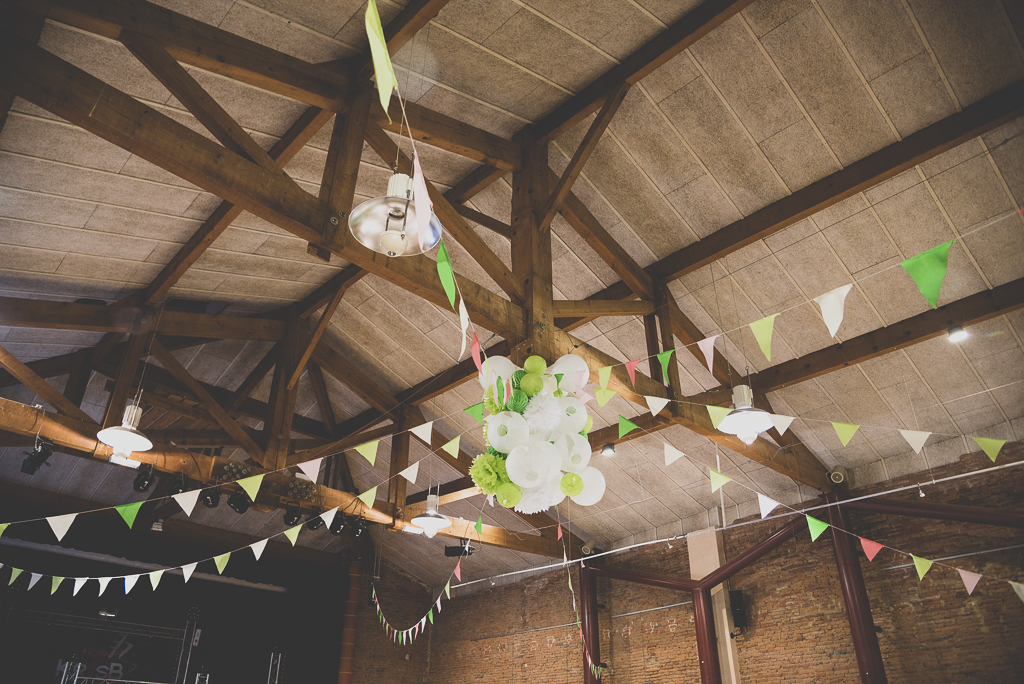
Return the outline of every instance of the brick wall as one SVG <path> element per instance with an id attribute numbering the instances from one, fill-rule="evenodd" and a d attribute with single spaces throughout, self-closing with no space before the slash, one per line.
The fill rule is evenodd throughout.
<path id="1" fill-rule="evenodd" d="M 912 567 L 892 569 L 911 560 L 883 549 L 871 564 L 858 549 L 890 683 L 1024 682 L 1024 607 L 1007 584 L 983 580 L 968 598 L 957 572 L 935 565 L 922 583 Z M 558 570 L 447 602 L 424 657 L 422 640 L 410 650 L 412 659 L 428 657 L 430 667 L 416 672 L 439 684 L 582 683 L 582 652 L 566 572 Z M 860 682 L 835 568 L 830 531 L 813 543 L 804 531 L 732 579 L 731 588 L 744 590 L 750 625 L 737 642 L 742 681 L 762 683 Z M 611 684 L 699 681 L 690 595 L 601 578 L 598 583 L 602 660 L 610 665 L 605 680 Z M 1024 531 L 1004 528 L 850 512 L 854 533 L 929 558 L 1024 544 Z M 1018 468 L 925 488 L 929 501 L 1020 509 L 1024 498 L 1024 466 Z M 668 544 L 660 543 L 606 557 L 607 565 L 689 577 L 685 542 Z M 973 572 L 1024 582 L 1024 548 L 949 561 Z M 981 453 L 964 456 L 960 462 L 853 492 L 859 495 L 992 466 Z M 726 554 L 730 558 L 772 533 L 782 523 L 761 523 L 726 531 Z M 1024 460 L 1024 449 L 1017 445 L 1005 448 L 999 464 Z M 917 489 L 890 498 L 918 499 Z M 573 570 L 573 582 L 578 591 L 578 574 Z M 687 604 L 640 612 L 683 602 Z"/>

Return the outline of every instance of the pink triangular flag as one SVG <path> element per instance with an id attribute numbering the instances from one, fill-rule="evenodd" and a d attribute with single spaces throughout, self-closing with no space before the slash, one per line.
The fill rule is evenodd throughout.
<path id="1" fill-rule="evenodd" d="M 770 414 L 770 417 L 774 426 L 781 436 L 784 434 L 794 420 L 794 417 L 786 416 L 782 415 Z"/>
<path id="2" fill-rule="evenodd" d="M 585 386 L 589 380 L 589 371 L 584 370 L 582 371 L 578 371 L 577 374 L 575 386 L 577 389 L 577 391 L 581 391 Z"/>
<path id="3" fill-rule="evenodd" d="M 714 350 L 714 344 L 716 340 L 720 335 L 713 335 L 715 336 L 708 337 L 697 342 L 699 349 L 703 352 L 709 372 L 713 372 Z"/>
<path id="4" fill-rule="evenodd" d="M 971 572 L 962 569 L 958 569 L 959 573 L 967 591 L 969 596 L 972 594 L 982 576 L 983 575 Z"/>
<path id="5" fill-rule="evenodd" d="M 323 459 L 321 458 L 317 458 L 298 465 L 299 469 L 314 483 L 318 480 L 321 463 Z"/>
<path id="6" fill-rule="evenodd" d="M 762 519 L 766 518 L 779 504 L 779 503 L 767 497 L 762 494 L 758 493 L 758 501 Z"/>
<path id="7" fill-rule="evenodd" d="M 478 372 L 481 376 L 483 372 L 482 366 L 481 351 L 480 341 L 475 331 L 472 333 L 471 346 L 471 355 Z"/>
<path id="8" fill-rule="evenodd" d="M 635 389 L 635 371 L 637 364 L 643 359 L 638 359 L 624 363 L 627 370 L 632 384 Z"/>
<path id="9" fill-rule="evenodd" d="M 461 558 L 457 563 L 454 570 L 454 574 L 457 580 L 461 581 Z"/>
<path id="10" fill-rule="evenodd" d="M 864 552 L 869 561 L 872 561 L 879 551 L 883 548 L 882 544 L 860 537 L 859 538 Z"/>
<path id="11" fill-rule="evenodd" d="M 557 539 L 561 541 L 563 534 L 562 528 L 560 524 L 558 524 L 557 531 Z"/>
<path id="12" fill-rule="evenodd" d="M 595 397 L 584 390 L 580 389 L 574 393 L 577 399 L 579 399 L 582 403 L 586 404 L 590 401 L 594 400 Z"/>

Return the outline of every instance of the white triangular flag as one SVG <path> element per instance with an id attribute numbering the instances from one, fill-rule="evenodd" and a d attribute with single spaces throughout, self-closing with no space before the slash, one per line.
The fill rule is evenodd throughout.
<path id="1" fill-rule="evenodd" d="M 43 574 L 35 573 L 30 573 L 30 581 L 28 586 L 28 590 L 31 590 L 35 585 L 41 578 Z"/>
<path id="2" fill-rule="evenodd" d="M 69 514 L 67 515 L 48 517 L 47 520 L 58 541 L 61 541 L 74 521 L 77 514 Z"/>
<path id="3" fill-rule="evenodd" d="M 299 469 L 314 483 L 318 480 L 321 463 L 323 459 L 321 458 L 317 458 L 298 465 Z"/>
<path id="4" fill-rule="evenodd" d="M 417 150 L 413 146 L 413 176 L 412 180 L 415 206 L 416 210 L 416 228 L 421 236 L 431 235 L 430 223 L 432 218 L 432 200 L 427 186 L 427 182 L 422 170 Z"/>
<path id="5" fill-rule="evenodd" d="M 852 287 L 852 284 L 848 284 L 813 299 L 819 305 L 824 320 L 831 336 L 834 338 L 844 318 L 844 307 L 845 299 Z"/>
<path id="6" fill-rule="evenodd" d="M 428 616 L 424 615 L 421 620 L 419 624 L 420 631 L 422 632 L 425 628 L 427 617 Z"/>
<path id="7" fill-rule="evenodd" d="M 429 421 L 421 425 L 411 428 L 410 432 L 428 445 L 431 443 L 433 421 Z"/>
<path id="8" fill-rule="evenodd" d="M 198 500 L 201 490 L 194 490 L 172 495 L 172 497 L 179 505 L 186 514 L 189 518 Z"/>
<path id="9" fill-rule="evenodd" d="M 250 545 L 251 550 L 252 550 L 257 561 L 259 561 L 268 541 L 267 539 L 263 539 Z"/>
<path id="10" fill-rule="evenodd" d="M 646 401 L 652 415 L 653 416 L 657 416 L 660 412 L 669 402 L 669 400 L 657 397 L 649 396 L 645 396 Z"/>
<path id="11" fill-rule="evenodd" d="M 774 426 L 781 436 L 784 434 L 794 420 L 794 417 L 774 414 L 769 414 Z"/>
<path id="12" fill-rule="evenodd" d="M 100 578 L 96 578 L 99 583 L 99 595 L 101 596 L 105 591 L 109 583 L 113 577 L 104 577 Z"/>
<path id="13" fill-rule="evenodd" d="M 697 342 L 699 349 L 703 352 L 709 372 L 713 372 L 714 346 L 715 340 L 721 335 L 713 335 Z"/>
<path id="14" fill-rule="evenodd" d="M 917 454 L 920 454 L 921 450 L 928 438 L 933 433 L 922 431 L 900 430 L 901 434 Z"/>
<path id="15" fill-rule="evenodd" d="M 191 577 L 197 566 L 197 563 L 191 563 L 181 567 L 184 578 L 185 583 L 187 583 Z"/>
<path id="16" fill-rule="evenodd" d="M 762 494 L 758 493 L 758 501 L 762 519 L 766 518 L 779 504 L 779 503 L 767 497 Z"/>
<path id="17" fill-rule="evenodd" d="M 410 482 L 415 483 L 418 475 L 419 461 L 409 466 L 399 473 L 399 474 Z"/>
<path id="18" fill-rule="evenodd" d="M 441 597 L 439 594 L 436 604 L 437 612 L 440 613 L 441 611 Z"/>
<path id="19" fill-rule="evenodd" d="M 75 578 L 74 582 L 73 591 L 73 596 L 76 596 L 77 594 L 89 579 L 90 578 Z"/>
<path id="20" fill-rule="evenodd" d="M 128 594 L 134 587 L 139 579 L 140 575 L 136 574 L 137 575 L 129 575 L 124 577 L 124 582 L 125 594 Z"/>
<path id="21" fill-rule="evenodd" d="M 666 442 L 664 446 L 665 465 L 669 466 L 680 458 L 684 457 L 686 455 Z"/>
<path id="22" fill-rule="evenodd" d="M 333 521 L 338 510 L 338 507 L 336 507 L 324 512 L 320 515 L 321 519 L 329 529 Z"/>
<path id="23" fill-rule="evenodd" d="M 468 312 L 465 305 L 464 299 L 460 297 L 459 306 L 459 313 L 461 330 L 462 334 L 461 337 L 462 341 L 460 354 L 458 358 L 460 361 L 465 354 L 467 341 L 467 335 L 470 321 Z"/>

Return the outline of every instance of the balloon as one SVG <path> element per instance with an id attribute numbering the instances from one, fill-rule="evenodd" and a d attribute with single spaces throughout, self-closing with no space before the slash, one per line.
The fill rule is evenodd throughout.
<path id="1" fill-rule="evenodd" d="M 522 498 L 522 491 L 519 486 L 513 483 L 504 483 L 496 489 L 496 498 L 499 504 L 506 508 L 511 508 L 519 503 Z"/>
<path id="2" fill-rule="evenodd" d="M 541 375 L 528 373 L 520 380 L 520 389 L 525 392 L 528 396 L 532 397 L 537 395 L 543 390 L 544 386 L 543 378 Z"/>
<path id="3" fill-rule="evenodd" d="M 589 368 L 585 360 L 578 356 L 572 354 L 568 354 L 561 357 L 552 365 L 548 371 L 551 375 L 563 374 L 562 380 L 559 384 L 559 388 L 564 392 L 574 392 L 582 388 L 576 386 L 579 373 L 584 372 L 588 374 L 585 376 L 584 385 L 589 377 Z"/>
<path id="4" fill-rule="evenodd" d="M 529 427 L 526 421 L 520 414 L 510 411 L 505 411 L 493 416 L 489 416 L 485 419 L 488 425 L 487 432 L 487 441 L 495 450 L 507 454 L 517 447 L 529 443 Z"/>
<path id="5" fill-rule="evenodd" d="M 545 490 L 547 497 L 547 502 L 549 507 L 559 505 L 566 497 L 560 486 L 561 478 L 557 478 L 547 483 Z"/>
<path id="6" fill-rule="evenodd" d="M 561 460 L 561 455 L 556 447 L 546 442 L 536 442 L 525 446 L 518 446 L 509 453 L 506 463 L 509 479 L 524 488 L 535 488 L 547 481 L 551 475 L 552 468 L 557 468 Z"/>
<path id="7" fill-rule="evenodd" d="M 571 472 L 563 475 L 560 481 L 560 488 L 562 493 L 568 496 L 575 497 L 582 493 L 584 488 L 584 484 L 582 478 L 578 473 Z"/>
<path id="8" fill-rule="evenodd" d="M 589 442 L 586 437 L 573 433 L 564 436 L 561 441 L 555 443 L 558 445 L 567 447 L 563 455 L 561 465 L 561 470 L 578 473 L 583 471 L 588 465 L 591 459 L 592 451 Z"/>
<path id="9" fill-rule="evenodd" d="M 584 429 L 587 423 L 588 415 L 585 407 L 580 400 L 573 397 L 564 397 L 558 399 L 562 415 L 560 423 L 557 429 L 559 433 L 578 433 Z"/>
<path id="10" fill-rule="evenodd" d="M 582 506 L 590 506 L 595 504 L 602 499 L 606 488 L 606 482 L 602 473 L 594 467 L 588 467 L 580 473 L 584 485 L 582 493 L 576 496 L 571 497 L 572 501 Z"/>
<path id="11" fill-rule="evenodd" d="M 481 387 L 485 389 L 492 387 L 498 377 L 505 379 L 511 379 L 516 370 L 515 366 L 507 357 L 495 356 L 484 359 L 483 366 L 483 372 L 478 377 Z"/>
<path id="12" fill-rule="evenodd" d="M 528 373 L 541 375 L 545 373 L 547 369 L 546 361 L 541 356 L 533 355 L 526 359 L 524 366 L 524 370 Z"/>

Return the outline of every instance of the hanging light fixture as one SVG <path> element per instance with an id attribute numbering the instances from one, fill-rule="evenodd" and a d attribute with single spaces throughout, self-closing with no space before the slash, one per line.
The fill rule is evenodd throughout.
<path id="1" fill-rule="evenodd" d="M 438 495 L 434 494 L 428 494 L 425 512 L 417 516 L 411 520 L 411 524 L 422 529 L 426 538 L 433 538 L 439 530 L 449 527 L 452 524 L 448 518 L 438 513 Z"/>
<path id="2" fill-rule="evenodd" d="M 349 217 L 349 228 L 353 236 L 367 248 L 390 257 L 409 256 L 425 253 L 438 244 L 442 234 L 442 227 L 435 215 L 431 214 L 428 231 L 423 235 L 419 231 L 416 218 L 417 206 L 412 197 L 412 180 L 407 174 L 395 173 L 389 181 L 386 196 L 372 199 L 362 203 L 353 209 Z"/>
<path id="3" fill-rule="evenodd" d="M 950 328 L 947 333 L 949 341 L 953 343 L 958 343 L 967 339 L 971 335 L 961 325 L 957 325 Z"/>
<path id="4" fill-rule="evenodd" d="M 734 409 L 722 420 L 718 426 L 719 431 L 736 436 L 748 445 L 754 444 L 759 434 L 774 427 L 770 414 L 762 410 L 753 408 L 753 392 L 749 385 L 737 385 L 733 390 L 733 397 Z"/>
<path id="5" fill-rule="evenodd" d="M 125 408 L 123 416 L 122 425 L 104 429 L 97 433 L 98 440 L 114 449 L 114 453 L 125 457 L 132 452 L 143 452 L 152 449 L 153 443 L 137 429 L 142 415 L 142 409 L 134 402 L 130 402 Z"/>

